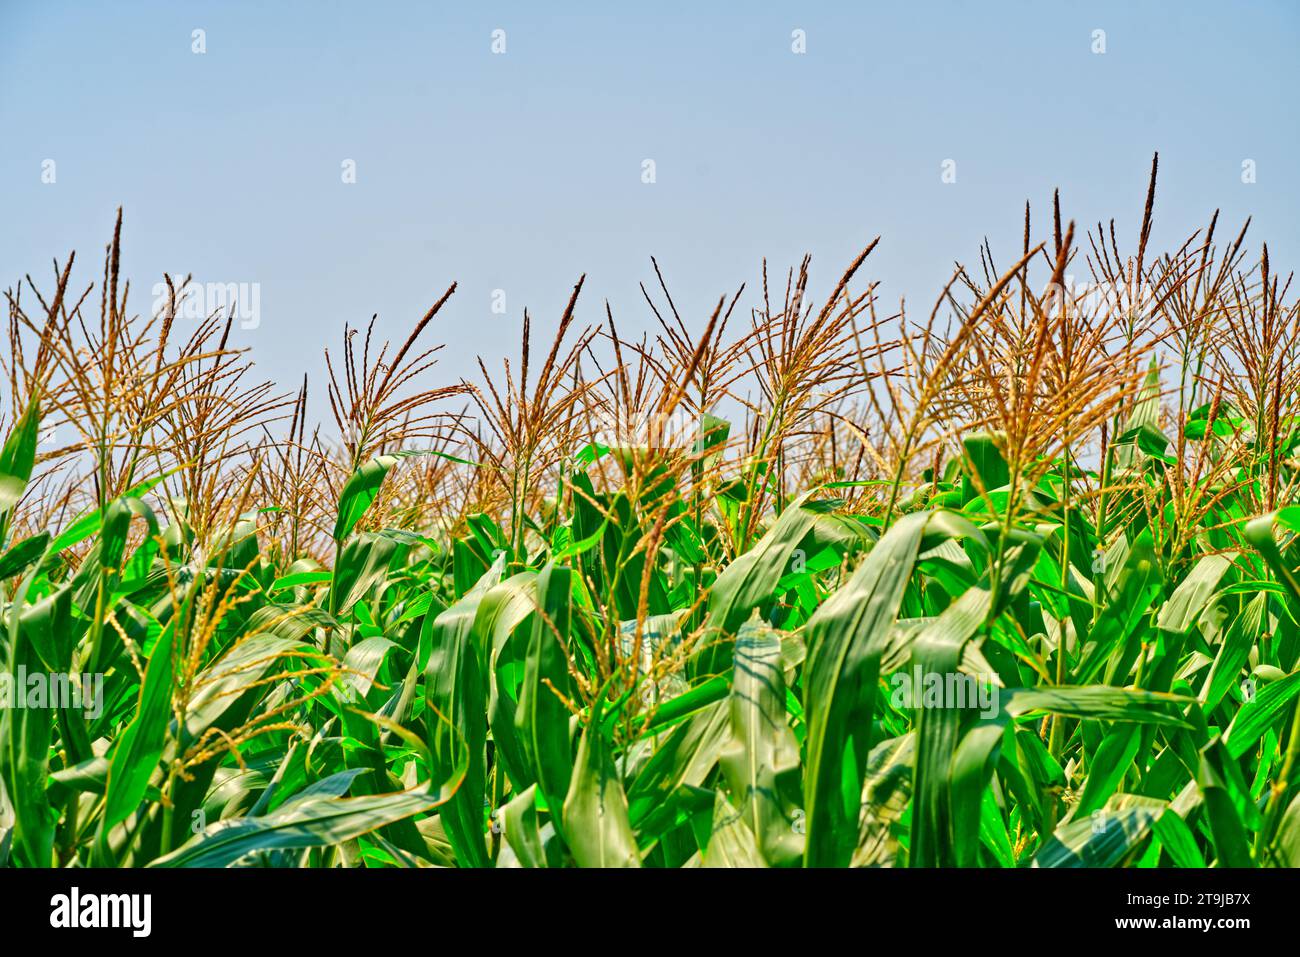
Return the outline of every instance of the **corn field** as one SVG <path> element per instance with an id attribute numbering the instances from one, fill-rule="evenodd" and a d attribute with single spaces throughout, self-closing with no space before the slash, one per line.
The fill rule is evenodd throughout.
<path id="1" fill-rule="evenodd" d="M 581 279 L 547 342 L 526 313 L 518 356 L 482 361 L 472 381 L 442 377 L 433 340 L 452 285 L 396 348 L 363 325 L 325 349 L 327 418 L 314 423 L 315 392 L 260 381 L 251 355 L 230 345 L 231 318 L 178 319 L 187 281 L 169 276 L 167 304 L 154 315 L 132 314 L 120 271 L 121 213 L 96 283 L 74 278 L 74 256 L 9 291 L 1 463 L 0 864 L 11 867 L 1267 867 L 1300 865 L 1300 305 L 1267 251 L 1216 220 L 1165 254 L 1151 249 L 1156 167 L 1134 241 L 1110 223 L 1077 232 L 1054 201 L 1046 229 L 1024 208 L 1024 244 L 999 265 L 987 244 L 920 313 L 886 299 L 868 273 L 873 241 L 828 289 L 812 290 L 808 260 L 682 316 L 657 263 L 643 294 L 653 334 L 621 336 L 612 309 L 583 301 Z"/>

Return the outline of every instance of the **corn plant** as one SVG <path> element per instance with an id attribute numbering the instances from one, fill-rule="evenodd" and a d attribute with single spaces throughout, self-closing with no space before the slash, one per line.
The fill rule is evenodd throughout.
<path id="1" fill-rule="evenodd" d="M 876 283 L 860 281 L 873 241 L 822 298 L 811 293 L 810 262 L 720 299 L 693 332 L 654 262 L 655 290 L 642 289 L 658 333 L 624 339 L 609 308 L 584 328 L 579 280 L 548 346 L 535 353 L 527 314 L 519 356 L 473 380 L 441 381 L 425 337 L 456 288 L 447 289 L 397 350 L 351 327 L 327 358 L 330 425 L 313 425 L 308 383 L 282 395 L 229 340 L 230 319 L 217 314 L 182 331 L 180 281 L 157 316 L 132 316 L 120 278 L 121 214 L 98 283 L 76 291 L 69 257 L 46 294 L 30 279 L 9 293 L 6 436 L 0 455 L 0 669 L 0 862 L 9 866 L 292 867 L 1292 866 L 1300 863 L 1300 465 L 1300 305 L 1267 256 L 1209 226 L 1160 257 L 1150 249 L 1156 167 L 1135 246 L 1124 252 L 1113 221 L 1079 240 L 1054 200 L 1051 234 L 1036 244 L 1027 205 L 1023 246 L 1006 269 L 983 247 L 978 270 L 957 269 L 923 319 L 885 306 Z"/>

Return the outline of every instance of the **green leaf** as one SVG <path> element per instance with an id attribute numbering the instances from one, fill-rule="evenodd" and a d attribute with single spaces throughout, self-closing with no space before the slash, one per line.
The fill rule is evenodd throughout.
<path id="1" fill-rule="evenodd" d="M 34 394 L 21 415 L 15 422 L 0 452 L 0 515 L 9 513 L 22 497 L 30 480 L 34 468 L 40 423 L 40 402 Z"/>
<path id="2" fill-rule="evenodd" d="M 773 526 L 752 548 L 736 557 L 718 576 L 709 595 L 709 622 L 723 636 L 733 636 L 750 616 L 752 610 L 770 598 L 778 583 L 788 570 L 795 550 L 816 521 L 817 513 L 803 506 L 811 492 L 792 500 Z"/>
<path id="3" fill-rule="evenodd" d="M 729 704 L 730 739 L 720 753 L 720 763 L 733 804 L 738 808 L 757 842 L 760 854 L 769 865 L 778 866 L 792 863 L 803 856 L 804 841 L 794 824 L 801 801 L 799 751 L 797 740 L 786 722 L 785 684 L 780 633 L 751 621 L 741 628 L 736 644 L 734 674 Z"/>
<path id="4" fill-rule="evenodd" d="M 1206 608 L 1223 576 L 1232 565 L 1233 553 L 1209 555 L 1201 558 L 1161 608 L 1156 624 L 1162 630 L 1180 634 L 1188 631 Z"/>
<path id="5" fill-rule="evenodd" d="M 220 821 L 206 828 L 177 850 L 152 862 L 150 867 L 225 867 L 252 853 L 340 844 L 417 814 L 426 813 L 444 804 L 455 790 L 455 781 L 434 791 L 413 791 L 348 798 L 314 795 L 291 801 L 268 815 Z"/>
<path id="6" fill-rule="evenodd" d="M 1267 594 L 1259 594 L 1248 603 L 1245 609 L 1235 617 L 1227 630 L 1201 692 L 1200 699 L 1204 710 L 1211 713 L 1227 692 L 1237 681 L 1251 651 L 1264 635 L 1268 598 Z"/>
<path id="7" fill-rule="evenodd" d="M 804 789 L 807 835 L 804 863 L 808 866 L 842 866 L 850 861 L 856 842 L 858 808 L 870 741 L 869 737 L 880 659 L 903 597 L 931 513 L 917 513 L 901 518 L 874 547 L 848 581 L 820 606 L 807 624 L 808 658 L 804 670 L 803 700 L 808 732 L 805 740 Z"/>
<path id="8" fill-rule="evenodd" d="M 505 558 L 503 554 L 464 597 L 435 618 L 425 617 L 426 639 L 430 650 L 424 674 L 426 706 L 444 719 L 433 724 L 429 746 L 433 756 L 435 775 L 450 777 L 452 768 L 464 763 L 463 784 L 440 814 L 459 862 L 464 866 L 487 866 L 489 862 L 485 839 L 484 801 L 486 781 L 485 752 L 487 725 L 487 692 L 486 661 L 472 630 L 481 600 L 500 579 Z"/>
<path id="9" fill-rule="evenodd" d="M 349 476 L 340 495 L 337 510 L 337 518 L 333 533 L 334 541 L 341 543 L 348 536 L 374 501 L 387 474 L 402 458 L 422 453 L 415 450 L 408 450 L 395 453 L 380 455 L 363 464 Z"/>
<path id="10" fill-rule="evenodd" d="M 599 698 L 580 741 L 569 788 L 563 804 L 564 835 L 574 858 L 580 867 L 640 867 L 641 859 L 629 818 L 627 798 L 622 783 L 610 754 L 609 745 L 601 730 Z"/>
<path id="11" fill-rule="evenodd" d="M 1003 706 L 1008 714 L 1017 719 L 1031 718 L 1042 713 L 1052 713 L 1080 719 L 1093 719 L 1184 727 L 1190 726 L 1179 710 L 1190 703 L 1189 699 L 1171 694 L 1105 686 L 1059 687 L 1041 686 L 1036 688 L 1007 690 L 1002 693 Z"/>
<path id="12" fill-rule="evenodd" d="M 24 571 L 44 556 L 51 540 L 51 534 L 47 531 L 27 538 L 8 549 L 0 558 L 0 580 L 8 579 Z"/>
<path id="13" fill-rule="evenodd" d="M 1236 715 L 1224 737 L 1228 753 L 1234 758 L 1241 758 L 1250 751 L 1270 726 L 1282 716 L 1283 710 L 1300 691 L 1300 670 L 1277 681 L 1269 683 L 1243 705 Z"/>
<path id="14" fill-rule="evenodd" d="M 170 623 L 163 631 L 148 660 L 135 717 L 121 737 L 114 751 L 108 776 L 106 802 L 102 826 L 103 833 L 125 819 L 138 808 L 165 748 L 168 724 L 171 718 L 171 698 L 174 681 L 173 649 L 176 630 Z"/>
<path id="15" fill-rule="evenodd" d="M 568 638 L 572 584 L 570 569 L 548 563 L 537 578 L 537 598 L 541 614 L 535 614 L 525 662 L 514 726 L 531 774 L 550 807 L 560 807 L 571 781 L 573 765 L 569 734 L 570 711 L 558 695 L 571 696 L 568 657 L 563 641 Z"/>
<path id="16" fill-rule="evenodd" d="M 1156 801 L 1131 806 L 1107 809 L 1080 820 L 1074 820 L 1058 828 L 1033 858 L 1032 866 L 1048 868 L 1113 867 L 1150 835 L 1154 823 L 1164 811 Z"/>

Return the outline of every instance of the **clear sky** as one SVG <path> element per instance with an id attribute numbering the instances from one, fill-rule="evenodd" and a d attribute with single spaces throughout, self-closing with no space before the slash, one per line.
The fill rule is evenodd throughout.
<path id="1" fill-rule="evenodd" d="M 1088 224 L 1114 215 L 1122 237 L 1136 237 L 1152 150 L 1162 154 L 1154 241 L 1180 240 L 1221 207 L 1226 230 L 1253 214 L 1252 239 L 1268 241 L 1275 268 L 1290 270 L 1299 258 L 1300 3 L 1268 3 L 729 3 L 69 2 L 3 0 L 0 4 L 0 288 L 29 272 L 47 281 L 52 257 L 78 249 L 84 280 L 95 279 L 117 205 L 125 206 L 124 263 L 141 313 L 164 270 L 209 282 L 259 283 L 260 325 L 236 335 L 256 353 L 262 374 L 289 384 L 309 370 L 321 396 L 321 348 L 376 311 L 385 332 L 400 338 L 452 280 L 461 282 L 435 333 L 449 345 L 438 371 L 449 379 L 471 372 L 472 356 L 516 353 L 525 305 L 543 326 L 554 324 L 579 273 L 589 274 L 579 319 L 598 322 L 608 297 L 624 331 L 646 328 L 651 318 L 637 288 L 657 256 L 687 321 L 701 329 L 716 298 L 745 281 L 756 291 L 762 256 L 782 270 L 812 252 L 815 286 L 823 292 L 864 244 L 884 234 L 865 274 L 926 313 L 957 259 L 973 263 L 985 234 L 1005 263 L 1016 253 L 1025 199 L 1047 225 L 1052 187 L 1061 186 L 1066 215 Z M 506 315 L 492 312 L 494 289 L 505 290 Z M 1242 183 L 1243 161 L 1254 160 L 1256 182 Z M 355 161 L 356 183 L 343 183 L 343 161 Z M 955 160 L 956 182 L 942 182 L 943 162 Z M 655 183 L 643 183 L 643 160 L 654 160 Z M 793 53 L 794 30 L 804 31 L 806 53 Z M 496 29 L 505 31 L 505 53 L 492 52 Z M 194 53 L 194 30 L 202 30 L 207 52 Z M 56 181 L 41 181 L 51 158 Z"/>

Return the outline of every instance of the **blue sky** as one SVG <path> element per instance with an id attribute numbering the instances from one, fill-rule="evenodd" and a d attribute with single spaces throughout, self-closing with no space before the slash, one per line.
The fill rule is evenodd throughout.
<path id="1" fill-rule="evenodd" d="M 1297 261 L 1300 6 L 1288 3 L 788 3 L 522 4 L 166 2 L 79 3 L 6 1 L 0 8 L 0 212 L 0 287 L 28 272 L 47 280 L 52 257 L 78 249 L 84 281 L 94 280 L 117 205 L 126 207 L 124 261 L 139 312 L 164 270 L 208 281 L 260 283 L 260 326 L 238 332 L 265 376 L 292 384 L 306 370 L 321 389 L 321 348 L 337 344 L 344 321 L 363 322 L 377 311 L 383 331 L 400 338 L 453 279 L 461 284 L 435 331 L 448 347 L 438 372 L 449 379 L 471 373 L 472 358 L 517 353 L 524 306 L 542 327 L 554 324 L 579 273 L 589 274 L 579 318 L 598 322 L 607 297 L 625 332 L 650 325 L 637 283 L 654 280 L 648 257 L 655 254 L 690 325 L 701 329 L 715 300 L 744 281 L 755 291 L 762 257 L 781 270 L 811 251 L 815 286 L 824 290 L 872 236 L 884 236 L 866 271 L 891 301 L 905 295 L 915 312 L 927 312 L 957 259 L 972 263 L 986 234 L 1005 263 L 1018 247 L 1023 201 L 1034 202 L 1037 225 L 1048 225 L 1052 187 L 1061 186 L 1066 215 L 1088 224 L 1114 216 L 1121 236 L 1136 237 L 1152 150 L 1162 155 L 1154 241 L 1177 242 L 1221 207 L 1225 230 L 1253 215 L 1253 250 L 1264 239 L 1285 271 Z M 492 313 L 492 290 L 505 290 L 507 314 Z M 956 160 L 956 183 L 941 182 L 943 160 Z M 805 30 L 807 53 L 791 52 L 793 30 Z M 1257 182 L 1241 183 L 1243 160 L 1255 160 Z M 192 53 L 192 30 L 205 30 L 206 53 Z M 506 53 L 492 53 L 492 30 L 505 30 Z M 656 183 L 642 183 L 642 160 L 655 160 Z M 40 181 L 44 160 L 56 160 L 56 183 Z M 356 161 L 356 183 L 342 183 L 341 163 Z M 1106 53 L 1092 53 L 1096 29 L 1105 30 Z"/>

